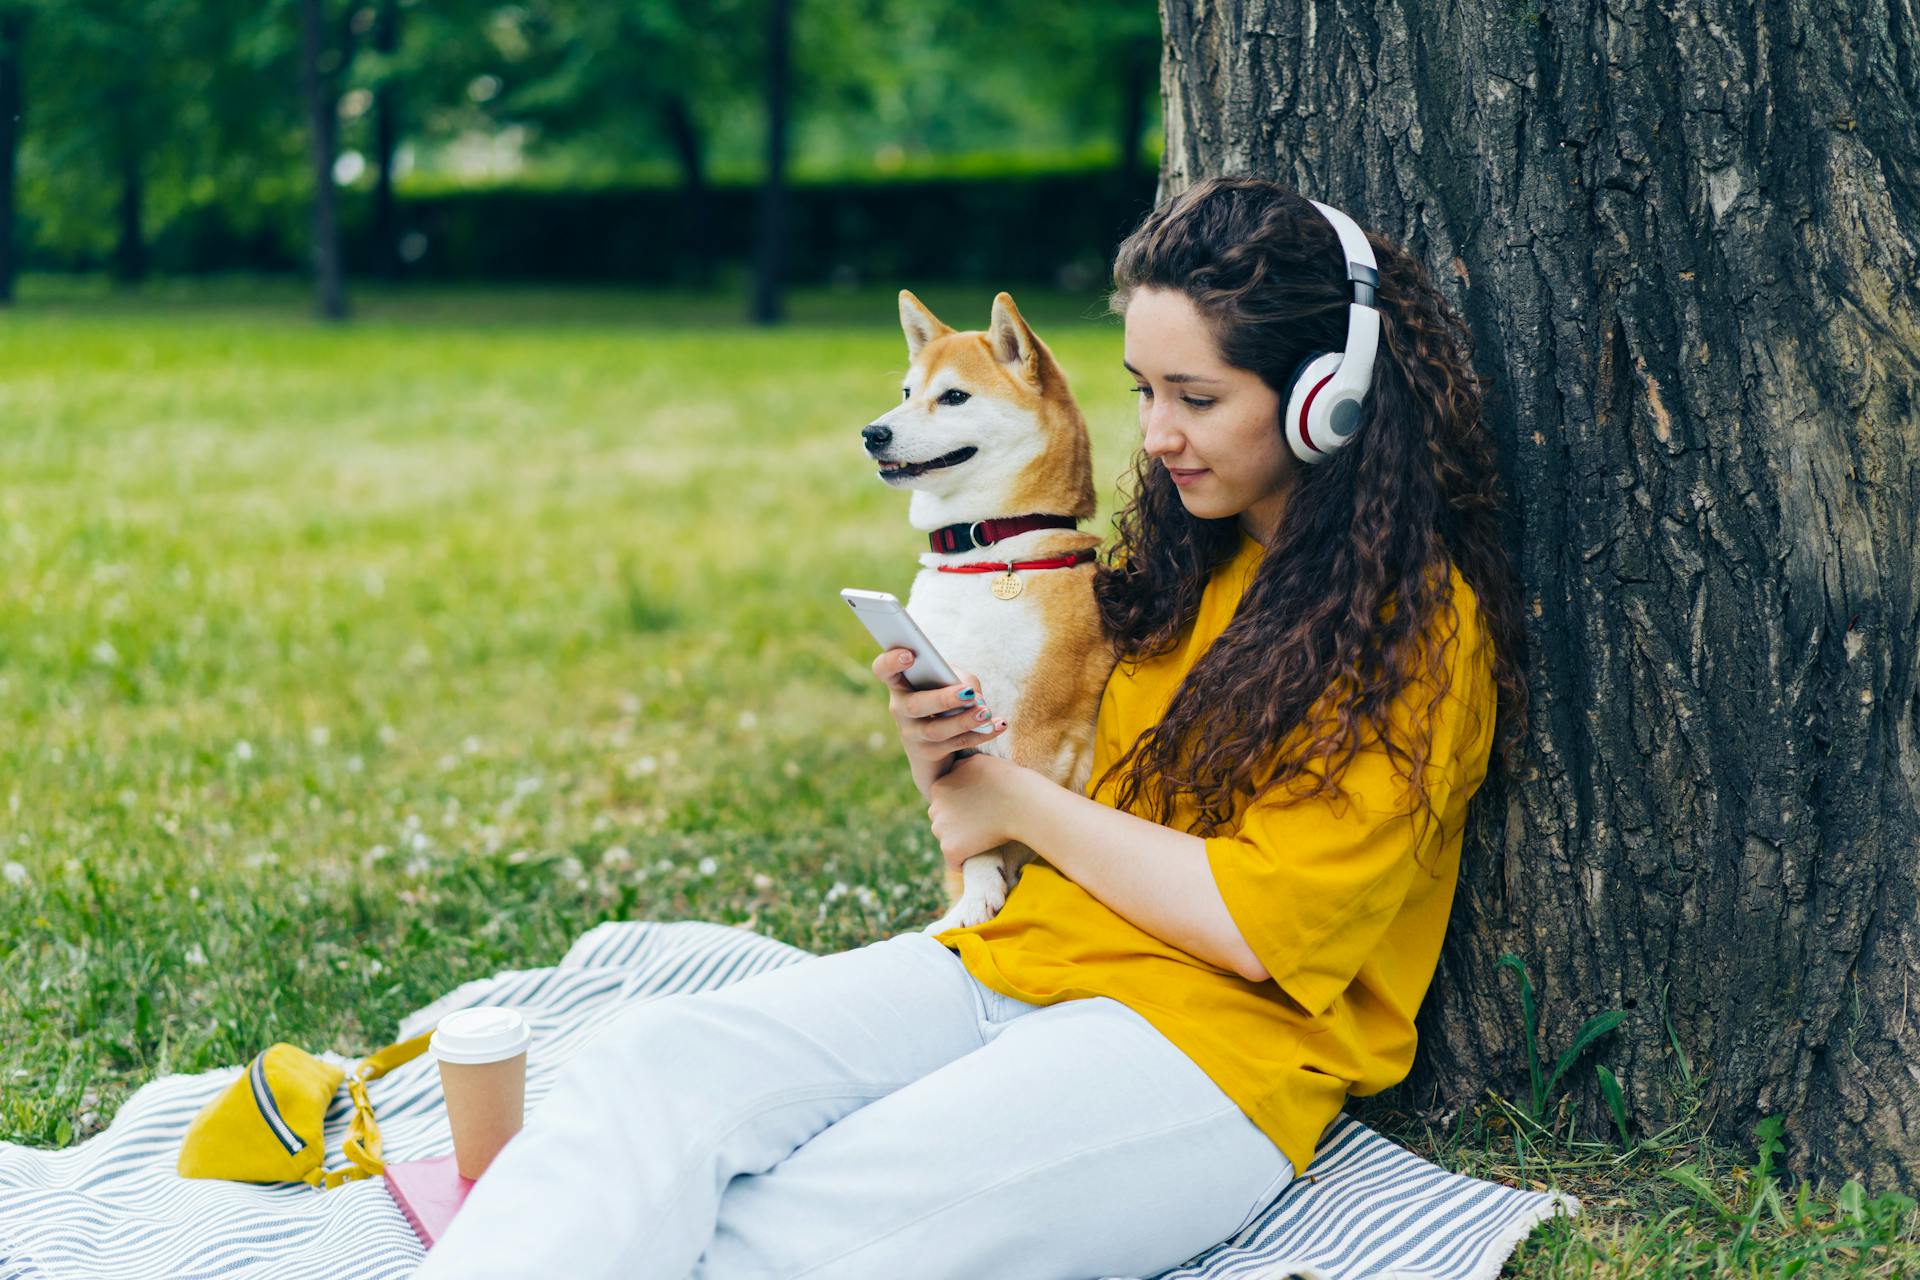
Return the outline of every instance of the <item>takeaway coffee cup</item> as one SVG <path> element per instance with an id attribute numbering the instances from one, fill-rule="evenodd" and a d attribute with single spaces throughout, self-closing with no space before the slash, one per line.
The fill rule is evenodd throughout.
<path id="1" fill-rule="evenodd" d="M 428 1045 L 438 1063 L 460 1176 L 478 1179 L 500 1150 L 522 1126 L 527 1053 L 532 1037 L 531 1029 L 519 1011 L 501 1006 L 479 1006 L 448 1013 L 438 1023 Z"/>

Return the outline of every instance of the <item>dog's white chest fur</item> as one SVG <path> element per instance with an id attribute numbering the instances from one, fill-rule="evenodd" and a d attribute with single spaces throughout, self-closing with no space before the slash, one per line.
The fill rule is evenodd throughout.
<path id="1" fill-rule="evenodd" d="M 909 594 L 907 609 L 948 663 L 977 678 L 981 686 L 979 704 L 1010 720 L 1009 730 L 978 748 L 989 754 L 1010 758 L 1012 736 L 1019 726 L 1015 713 L 1020 690 L 1024 688 L 1046 640 L 1046 620 L 1031 597 L 1019 596 L 1004 601 L 994 596 L 988 584 L 997 573 L 948 573 L 925 567 L 916 576 Z"/>

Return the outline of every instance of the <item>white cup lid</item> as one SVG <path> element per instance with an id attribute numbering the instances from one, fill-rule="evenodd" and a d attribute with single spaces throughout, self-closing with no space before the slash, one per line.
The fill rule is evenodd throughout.
<path id="1" fill-rule="evenodd" d="M 499 1006 L 477 1006 L 447 1014 L 438 1023 L 429 1041 L 429 1049 L 439 1061 L 457 1064 L 483 1064 L 510 1058 L 526 1049 L 532 1040 L 531 1028 L 517 1009 Z"/>

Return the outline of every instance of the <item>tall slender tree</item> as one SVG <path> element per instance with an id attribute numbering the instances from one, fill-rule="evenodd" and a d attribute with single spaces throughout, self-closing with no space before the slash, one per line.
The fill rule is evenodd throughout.
<path id="1" fill-rule="evenodd" d="M 787 231 L 786 157 L 787 153 L 792 7 L 792 0 L 767 0 L 765 95 L 766 160 L 757 215 L 750 319 L 756 324 L 769 325 L 780 322 L 783 313 L 782 280 L 784 274 Z"/>
<path id="2" fill-rule="evenodd" d="M 324 0 L 298 0 L 301 29 L 301 85 L 309 132 L 309 148 L 313 189 L 311 217 L 311 253 L 314 274 L 316 314 L 327 320 L 343 320 L 348 312 L 344 276 L 344 263 L 338 224 L 334 169 L 337 156 L 338 96 L 331 86 L 344 56 L 342 50 L 328 38 Z"/>
<path id="3" fill-rule="evenodd" d="M 12 305 L 18 269 L 17 190 L 17 158 L 26 102 L 22 83 L 27 17 L 24 7 L 0 4 L 0 305 Z"/>
<path id="4" fill-rule="evenodd" d="M 405 265 L 399 251 L 400 232 L 395 190 L 395 159 L 401 135 L 401 80 L 391 67 L 399 46 L 401 14 L 399 0 L 380 0 L 375 25 L 374 51 L 381 56 L 383 70 L 373 91 L 375 188 L 372 221 L 376 273 L 389 280 L 399 279 Z"/>

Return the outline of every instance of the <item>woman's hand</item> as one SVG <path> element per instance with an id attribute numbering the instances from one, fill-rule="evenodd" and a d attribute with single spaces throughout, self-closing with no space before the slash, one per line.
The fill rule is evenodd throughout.
<path id="1" fill-rule="evenodd" d="M 945 773 L 932 782 L 929 813 L 932 830 L 941 847 L 944 863 L 957 870 L 968 858 L 992 850 L 1015 838 L 1016 817 L 1027 796 L 1024 788 L 1042 776 L 1000 757 L 981 754 L 955 760 Z"/>
<path id="2" fill-rule="evenodd" d="M 876 656 L 871 670 L 889 687 L 889 706 L 916 781 L 923 795 L 928 795 L 932 780 L 945 770 L 955 752 L 984 744 L 1005 730 L 1005 721 L 993 719 L 991 709 L 981 706 L 980 683 L 969 673 L 962 671 L 960 684 L 916 691 L 906 682 L 904 673 L 915 656 L 906 648 L 891 648 Z M 936 713 L 952 708 L 964 708 L 958 714 L 940 718 Z"/>

